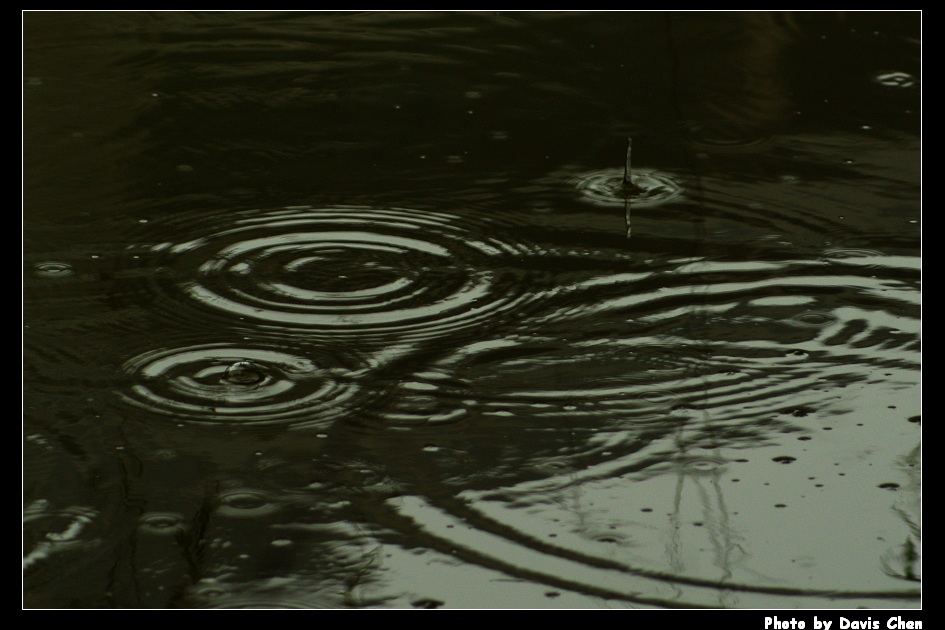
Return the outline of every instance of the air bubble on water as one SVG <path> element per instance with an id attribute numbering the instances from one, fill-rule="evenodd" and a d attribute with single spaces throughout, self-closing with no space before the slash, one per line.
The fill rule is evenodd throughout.
<path id="1" fill-rule="evenodd" d="M 250 361 L 238 361 L 226 369 L 224 376 L 225 380 L 231 383 L 239 385 L 253 385 L 258 384 L 264 380 L 264 374 L 255 364 Z"/>

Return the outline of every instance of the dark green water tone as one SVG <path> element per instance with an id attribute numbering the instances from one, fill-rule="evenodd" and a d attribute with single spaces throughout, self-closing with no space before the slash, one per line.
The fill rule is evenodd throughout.
<path id="1" fill-rule="evenodd" d="M 920 608 L 921 601 L 921 187 L 921 13 L 250 13 L 26 12 L 23 16 L 23 606 L 27 608 Z M 633 138 L 631 186 L 624 185 L 627 138 Z"/>

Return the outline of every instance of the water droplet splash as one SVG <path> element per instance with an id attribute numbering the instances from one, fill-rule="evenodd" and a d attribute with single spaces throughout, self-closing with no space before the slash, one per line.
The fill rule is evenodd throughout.
<path id="1" fill-rule="evenodd" d="M 789 322 L 797 326 L 808 328 L 824 328 L 836 323 L 839 319 L 835 314 L 825 311 L 806 311 L 791 318 Z"/>
<path id="2" fill-rule="evenodd" d="M 894 71 L 890 72 L 882 72 L 873 76 L 873 81 L 885 87 L 902 88 L 909 88 L 913 87 L 917 84 L 917 80 L 910 74 L 903 72 Z"/>
<path id="3" fill-rule="evenodd" d="M 218 497 L 219 505 L 216 512 L 222 515 L 235 518 L 253 518 L 271 514 L 278 511 L 281 507 L 280 503 L 266 492 L 253 489 L 239 488 L 222 491 Z"/>
<path id="4" fill-rule="evenodd" d="M 841 265 L 841 264 L 863 266 L 867 267 L 878 263 L 877 259 L 885 258 L 885 254 L 879 251 L 861 248 L 834 248 L 823 251 L 821 259 L 827 263 Z"/>
<path id="5" fill-rule="evenodd" d="M 150 512 L 142 515 L 139 519 L 138 527 L 140 531 L 147 533 L 166 536 L 171 535 L 176 535 L 184 532 L 187 528 L 186 523 L 182 514 L 174 512 Z"/>
<path id="6" fill-rule="evenodd" d="M 581 199 L 592 204 L 602 206 L 624 206 L 628 201 L 634 208 L 661 205 L 675 200 L 682 196 L 684 188 L 681 178 L 663 171 L 635 168 L 631 175 L 632 189 L 626 185 L 623 170 L 615 168 L 584 173 L 571 178 L 571 182 L 581 194 Z"/>
<path id="7" fill-rule="evenodd" d="M 366 400 L 366 392 L 356 384 L 351 372 L 340 362 L 338 353 L 326 348 L 308 358 L 280 350 L 210 344 L 147 353 L 127 362 L 125 370 L 133 379 L 131 385 L 122 395 L 126 402 L 166 416 L 177 422 L 183 419 L 191 423 L 217 425 L 265 425 L 269 424 L 314 425 L 330 421 Z"/>
<path id="8" fill-rule="evenodd" d="M 35 275 L 46 278 L 59 278 L 69 276 L 73 274 L 73 269 L 69 264 L 62 262 L 49 261 L 36 264 L 34 267 Z"/>

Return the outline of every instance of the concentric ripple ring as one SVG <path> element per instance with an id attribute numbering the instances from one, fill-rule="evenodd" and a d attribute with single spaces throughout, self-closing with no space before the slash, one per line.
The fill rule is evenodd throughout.
<path id="1" fill-rule="evenodd" d="M 185 279 L 180 285 L 186 295 L 201 304 L 237 318 L 337 337 L 428 337 L 455 331 L 515 310 L 540 294 L 531 283 L 508 281 L 514 274 L 502 273 L 517 257 L 529 252 L 527 245 L 492 238 L 495 229 L 446 214 L 394 208 L 385 209 L 351 206 L 318 208 L 306 206 L 246 214 L 220 232 L 178 244 L 159 246 L 182 258 L 174 264 L 183 266 Z"/>
<path id="2" fill-rule="evenodd" d="M 302 357 L 281 350 L 208 344 L 147 353 L 130 360 L 124 370 L 133 376 L 133 384 L 121 395 L 129 403 L 187 423 L 233 426 L 285 424 L 309 426 L 330 421 L 357 405 L 363 393 L 344 369 L 333 363 L 330 355 L 313 358 Z"/>
<path id="3" fill-rule="evenodd" d="M 634 169 L 631 179 L 637 189 L 628 195 L 624 182 L 624 173 L 622 169 L 613 168 L 584 173 L 573 177 L 571 181 L 580 193 L 583 200 L 598 206 L 623 206 L 627 201 L 634 207 L 654 206 L 672 201 L 680 197 L 684 190 L 681 180 L 676 176 L 666 172 L 652 169 Z"/>

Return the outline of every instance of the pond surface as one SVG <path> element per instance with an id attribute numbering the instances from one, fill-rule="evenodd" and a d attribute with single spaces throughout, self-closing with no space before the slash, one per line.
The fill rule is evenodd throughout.
<path id="1" fill-rule="evenodd" d="M 25 12 L 23 19 L 23 607 L 31 608 L 919 608 L 921 604 L 921 185 L 921 29 L 919 13 L 253 13 Z"/>

